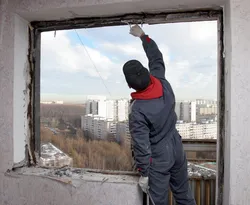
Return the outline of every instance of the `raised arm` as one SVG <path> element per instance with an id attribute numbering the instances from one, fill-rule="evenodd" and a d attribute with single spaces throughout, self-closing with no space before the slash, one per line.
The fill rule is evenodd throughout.
<path id="1" fill-rule="evenodd" d="M 147 35 L 145 35 L 144 31 L 137 25 L 136 25 L 131 28 L 130 34 L 141 38 L 144 50 L 147 56 L 149 63 L 149 69 L 151 74 L 156 77 L 160 79 L 165 79 L 165 65 L 164 63 L 162 54 L 154 40 L 152 39 Z"/>
<path id="2" fill-rule="evenodd" d="M 140 37 L 143 43 L 143 47 L 147 56 L 149 63 L 149 69 L 151 74 L 156 77 L 165 79 L 165 67 L 162 54 L 154 40 L 152 40 L 148 35 L 144 35 Z"/>

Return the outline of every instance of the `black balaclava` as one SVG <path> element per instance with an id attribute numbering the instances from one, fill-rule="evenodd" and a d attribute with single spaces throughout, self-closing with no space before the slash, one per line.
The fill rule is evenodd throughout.
<path id="1" fill-rule="evenodd" d="M 131 60 L 127 62 L 126 62 L 123 67 L 123 72 L 125 76 L 126 81 L 129 86 L 137 91 L 141 91 L 146 89 L 149 86 L 150 82 L 150 74 L 149 72 L 139 61 L 135 60 Z"/>

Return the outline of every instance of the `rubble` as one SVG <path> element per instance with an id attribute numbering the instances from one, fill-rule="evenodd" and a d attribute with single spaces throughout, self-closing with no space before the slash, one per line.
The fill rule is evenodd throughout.
<path id="1" fill-rule="evenodd" d="M 92 170 L 76 168 L 68 167 L 63 167 L 65 168 L 54 170 L 53 170 L 49 173 L 50 177 L 51 175 L 59 177 L 69 177 L 78 178 L 80 175 L 80 179 L 81 178 L 85 176 L 90 176 L 90 178 L 92 174 L 98 175 L 99 173 L 100 175 L 104 174 L 112 176 L 122 175 L 127 176 L 136 176 L 137 174 L 133 172 L 112 171 L 102 170 Z M 216 176 L 216 170 L 210 169 L 196 164 L 190 163 L 188 163 L 188 172 L 189 178 L 199 178 L 206 179 L 215 178 Z"/>
<path id="2" fill-rule="evenodd" d="M 215 178 L 216 176 L 216 170 L 210 169 L 196 164 L 190 163 L 188 161 L 188 172 L 189 178 L 204 178 L 202 179 Z"/>

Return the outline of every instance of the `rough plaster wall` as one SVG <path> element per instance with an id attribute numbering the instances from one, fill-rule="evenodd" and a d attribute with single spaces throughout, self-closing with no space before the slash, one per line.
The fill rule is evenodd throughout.
<path id="1" fill-rule="evenodd" d="M 95 16 L 112 15 L 128 13 L 143 12 L 147 12 L 167 10 L 185 9 L 204 8 L 218 6 L 223 5 L 225 0 L 160 0 L 98 0 L 70 0 L 72 1 L 63 0 L 45 1 L 37 0 L 35 1 L 27 0 L 19 2 L 17 8 L 17 12 L 28 20 L 44 20 L 61 19 L 77 17 L 82 16 Z"/>
<path id="2" fill-rule="evenodd" d="M 250 0 L 230 0 L 230 20 L 231 24 L 229 28 L 231 31 L 231 44 L 228 42 L 226 54 L 230 58 L 229 62 L 231 65 L 231 69 L 229 73 L 231 84 L 230 93 L 231 111 L 229 115 L 230 125 L 230 170 L 229 177 L 230 175 L 230 204 L 235 205 L 248 205 L 250 201 L 250 185 L 249 187 L 250 177 L 249 173 L 250 167 L 249 160 L 250 162 L 250 139 L 249 135 L 250 131 L 250 109 L 249 111 L 250 103 L 250 57 L 250 29 L 249 25 L 250 17 Z"/>
<path id="3" fill-rule="evenodd" d="M 27 113 L 26 113 L 28 102 L 26 87 L 26 83 L 28 74 L 27 69 L 28 39 L 28 31 L 27 22 L 14 13 L 7 12 L 8 10 L 13 9 L 14 5 L 5 0 L 1 5 L 0 32 L 0 54 L 1 58 L 0 60 L 1 70 L 0 79 L 1 87 L 0 93 L 1 99 L 0 113 L 3 112 L 0 116 L 0 146 L 3 146 L 2 150 L 4 154 L 1 154 L 0 159 L 1 162 L 0 167 L 0 171 L 3 167 L 4 171 L 12 167 L 13 162 L 17 163 L 24 159 L 25 141 L 27 134 L 27 121 L 26 119 Z"/>
<path id="4" fill-rule="evenodd" d="M 28 63 L 28 57 L 27 59 L 28 51 L 28 22 L 21 18 L 17 15 L 15 15 L 15 20 L 14 53 L 14 90 L 13 101 L 14 105 L 13 110 L 14 108 L 13 119 L 13 139 L 14 163 L 17 163 L 21 161 L 25 158 L 25 138 L 27 138 L 29 133 L 28 131 L 27 116 L 27 109 L 29 100 L 28 91 L 29 76 Z"/>
<path id="5" fill-rule="evenodd" d="M 224 12 L 225 12 L 224 17 L 224 23 L 225 27 L 224 29 L 225 57 L 226 55 L 225 62 L 225 101 L 226 99 L 225 108 L 225 142 L 224 163 L 224 190 L 223 205 L 229 205 L 230 195 L 230 172 L 231 174 L 230 165 L 230 155 L 231 149 L 230 151 L 231 137 L 231 121 L 229 118 L 231 114 L 231 61 L 231 31 L 230 2 L 229 2 L 225 5 Z"/>
<path id="6" fill-rule="evenodd" d="M 2 173 L 8 169 L 12 167 L 13 163 L 13 84 L 14 62 L 14 17 L 9 11 L 13 6 L 5 0 L 2 0 L 0 7 L 0 153 L 0 173 Z"/>
<path id="7" fill-rule="evenodd" d="M 6 176 L 0 175 L 0 204 L 3 205 L 142 205 L 142 194 L 137 185 L 133 183 L 109 183 L 107 182 L 103 183 L 100 181 L 78 181 L 77 185 L 72 186 L 72 185 L 37 176 Z"/>

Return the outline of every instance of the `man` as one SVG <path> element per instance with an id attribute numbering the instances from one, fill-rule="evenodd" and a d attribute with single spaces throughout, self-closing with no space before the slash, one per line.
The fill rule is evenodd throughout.
<path id="1" fill-rule="evenodd" d="M 153 200 L 156 205 L 168 205 L 168 194 L 169 184 L 177 204 L 180 205 L 194 205 L 196 204 L 189 186 L 186 156 L 184 152 L 181 138 L 175 127 L 177 118 L 175 111 L 175 97 L 170 84 L 165 78 L 165 67 L 162 54 L 153 40 L 147 36 L 137 24 L 131 28 L 130 32 L 133 36 L 141 38 L 143 46 L 149 62 L 149 67 L 150 73 L 138 60 L 131 60 L 125 63 L 123 67 L 123 71 L 127 82 L 130 88 L 133 88 L 136 92 L 131 93 L 132 101 L 129 116 L 129 127 L 132 139 L 134 155 L 136 166 L 141 175 L 139 182 L 141 189 L 146 193 L 148 188 Z"/>

